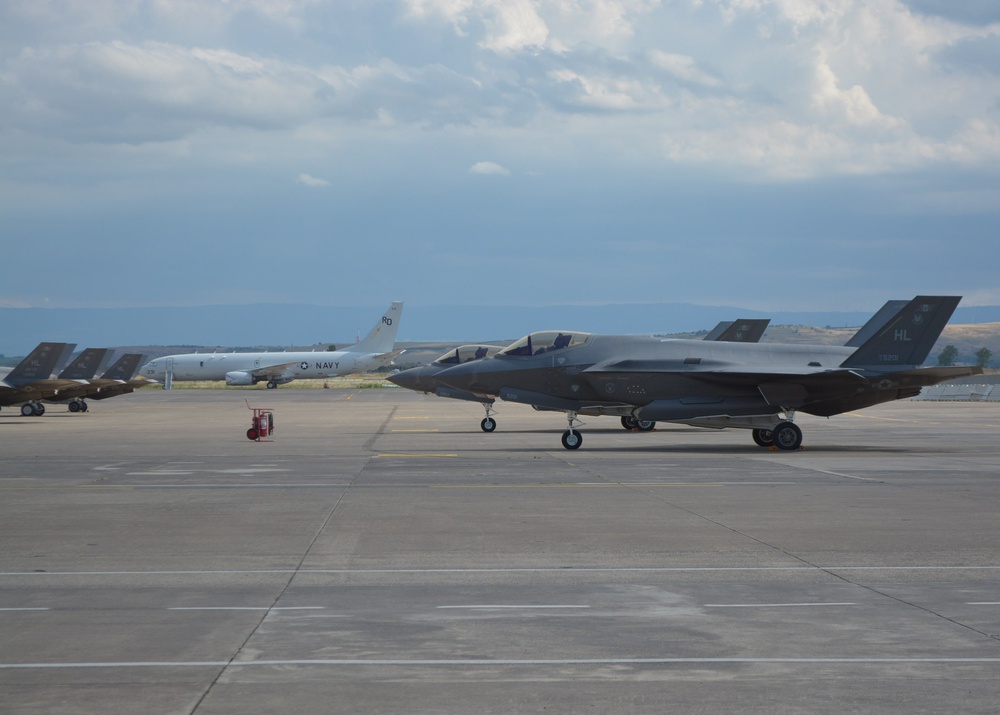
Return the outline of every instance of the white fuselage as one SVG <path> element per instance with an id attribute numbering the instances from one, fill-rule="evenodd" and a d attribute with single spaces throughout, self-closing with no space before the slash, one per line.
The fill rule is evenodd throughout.
<path id="1" fill-rule="evenodd" d="M 168 366 L 172 363 L 173 379 L 179 381 L 216 381 L 226 379 L 227 374 L 234 372 L 248 372 L 274 367 L 274 373 L 288 379 L 309 379 L 324 378 L 370 370 L 380 364 L 379 353 L 341 351 L 311 351 L 307 352 L 209 353 L 182 354 L 158 358 L 144 365 L 139 373 L 147 378 L 163 382 Z"/>

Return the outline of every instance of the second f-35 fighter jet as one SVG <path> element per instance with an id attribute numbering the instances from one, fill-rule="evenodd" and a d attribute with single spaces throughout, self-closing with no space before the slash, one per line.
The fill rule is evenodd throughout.
<path id="1" fill-rule="evenodd" d="M 564 448 L 577 449 L 583 437 L 576 427 L 579 414 L 609 414 L 644 421 L 664 421 L 717 429 L 728 427 L 750 429 L 757 445 L 791 451 L 802 446 L 802 431 L 793 421 L 796 410 L 825 417 L 919 394 L 921 387 L 983 371 L 976 367 L 920 367 L 960 301 L 960 297 L 918 296 L 901 307 L 857 347 L 766 343 L 740 343 L 554 331 L 531 333 L 493 357 L 467 362 L 439 372 L 435 379 L 466 393 L 528 404 L 538 409 L 565 411 L 569 428 L 561 435 Z"/>

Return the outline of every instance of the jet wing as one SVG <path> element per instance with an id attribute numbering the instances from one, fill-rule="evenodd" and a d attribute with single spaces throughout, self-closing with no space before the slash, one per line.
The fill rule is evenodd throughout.
<path id="1" fill-rule="evenodd" d="M 299 366 L 300 362 L 285 362 L 261 367 L 245 371 L 259 379 L 267 379 L 294 378 L 292 368 Z"/>

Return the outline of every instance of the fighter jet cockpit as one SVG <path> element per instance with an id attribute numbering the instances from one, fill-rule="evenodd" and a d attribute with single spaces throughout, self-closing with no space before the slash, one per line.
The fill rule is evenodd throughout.
<path id="1" fill-rule="evenodd" d="M 493 356 L 502 350 L 502 346 L 490 345 L 463 345 L 446 353 L 438 358 L 434 360 L 433 364 L 441 366 L 451 366 L 460 364 L 471 361 Z"/>
<path id="2" fill-rule="evenodd" d="M 543 331 L 530 334 L 519 340 L 502 350 L 499 354 L 503 356 L 533 356 L 577 346 L 583 344 L 589 337 L 590 333 L 551 331 Z"/>

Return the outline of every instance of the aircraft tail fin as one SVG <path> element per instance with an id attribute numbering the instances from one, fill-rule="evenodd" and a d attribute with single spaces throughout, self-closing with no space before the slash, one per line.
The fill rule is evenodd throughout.
<path id="1" fill-rule="evenodd" d="M 110 351 L 106 348 L 86 348 L 65 368 L 58 375 L 59 379 L 74 380 L 87 380 L 93 378 L 102 368 Z"/>
<path id="2" fill-rule="evenodd" d="M 124 354 L 102 375 L 102 379 L 106 379 L 127 381 L 132 379 L 137 372 L 145 356 L 141 354 Z"/>
<path id="3" fill-rule="evenodd" d="M 40 380 L 49 379 L 66 350 L 68 343 L 54 343 L 42 342 L 35 349 L 16 366 L 12 370 L 4 379 L 7 384 L 13 386 L 24 385 Z M 69 346 L 71 351 L 73 346 Z"/>
<path id="4" fill-rule="evenodd" d="M 392 303 L 387 310 L 363 340 L 351 346 L 345 346 L 345 350 L 352 352 L 387 353 L 393 350 L 396 336 L 403 307 L 403 301 L 397 301 Z"/>
<path id="5" fill-rule="evenodd" d="M 771 319 L 739 319 L 728 324 L 721 323 L 708 335 L 703 339 L 726 342 L 738 342 L 755 343 L 760 341 Z"/>
<path id="6" fill-rule="evenodd" d="M 918 296 L 909 301 L 879 328 L 843 363 L 841 367 L 861 367 L 890 368 L 922 365 L 961 299 L 961 296 Z"/>
<path id="7" fill-rule="evenodd" d="M 890 300 L 863 325 L 845 344 L 846 347 L 860 347 L 904 307 L 910 301 L 904 300 Z"/>

